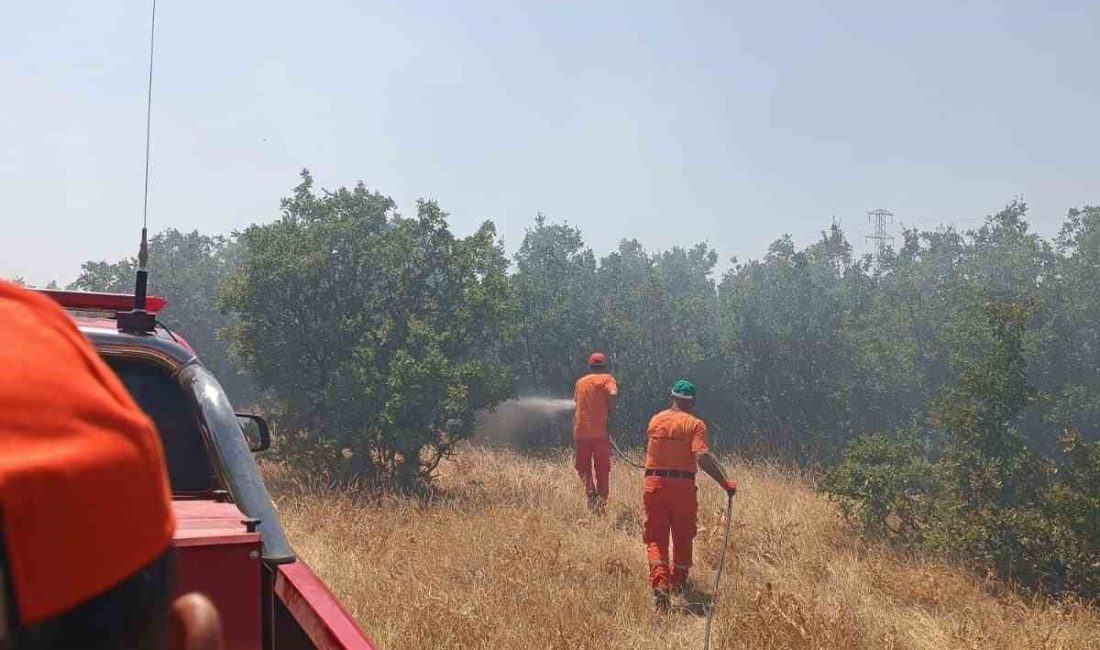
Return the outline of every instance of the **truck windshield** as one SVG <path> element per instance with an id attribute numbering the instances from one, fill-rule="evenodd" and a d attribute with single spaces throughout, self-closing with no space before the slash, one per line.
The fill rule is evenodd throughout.
<path id="1" fill-rule="evenodd" d="M 146 361 L 122 358 L 106 358 L 107 362 L 122 380 L 137 403 L 153 421 L 159 433 L 165 453 L 173 495 L 182 495 L 209 492 L 215 488 L 214 474 L 208 451 L 199 428 L 179 384 L 157 365 Z"/>

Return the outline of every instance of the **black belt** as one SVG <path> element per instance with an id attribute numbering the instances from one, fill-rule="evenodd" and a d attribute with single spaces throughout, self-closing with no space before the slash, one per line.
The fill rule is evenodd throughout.
<path id="1" fill-rule="evenodd" d="M 673 478 L 694 479 L 695 474 L 692 472 L 679 470 L 659 469 L 646 469 L 644 473 L 647 476 L 655 476 Z"/>

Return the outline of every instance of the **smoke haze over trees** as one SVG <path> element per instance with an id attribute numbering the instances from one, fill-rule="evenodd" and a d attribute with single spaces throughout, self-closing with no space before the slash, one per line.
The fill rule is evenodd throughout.
<path id="1" fill-rule="evenodd" d="M 567 397 L 591 350 L 606 352 L 623 393 L 612 423 L 618 441 L 640 445 L 648 417 L 666 403 L 669 383 L 683 376 L 700 385 L 699 412 L 709 423 L 716 448 L 825 468 L 824 486 L 868 534 L 963 559 L 1042 589 L 1100 596 L 1100 265 L 1100 207 L 1072 208 L 1057 239 L 1044 240 L 1028 227 L 1026 203 L 1014 201 L 973 230 L 910 230 L 878 260 L 855 254 L 841 227 L 834 225 L 801 249 L 780 232 L 762 258 L 736 263 L 719 276 L 717 254 L 705 243 L 685 241 L 682 246 L 654 252 L 630 238 L 602 258 L 586 246 L 581 229 L 538 215 L 510 263 L 489 223 L 467 238 L 452 235 L 439 205 L 421 201 L 413 218 L 398 216 L 393 201 L 362 186 L 315 194 L 307 173 L 275 223 L 251 227 L 231 238 L 165 231 L 152 239 L 152 287 L 170 298 L 165 318 L 187 336 L 225 384 L 244 374 L 285 414 L 280 422 L 335 458 L 353 457 L 356 472 L 406 486 L 429 481 L 436 462 L 471 433 L 473 413 L 517 393 Z M 87 263 L 73 287 L 128 291 L 134 260 Z M 238 403 L 256 394 L 247 386 L 230 391 Z"/>

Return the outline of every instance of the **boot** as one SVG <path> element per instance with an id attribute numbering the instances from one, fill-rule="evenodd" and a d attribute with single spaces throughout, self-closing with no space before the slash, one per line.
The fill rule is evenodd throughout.
<path id="1" fill-rule="evenodd" d="M 657 612 L 666 613 L 671 610 L 671 600 L 669 591 L 665 589 L 655 588 L 653 591 L 655 605 Z"/>
<path id="2" fill-rule="evenodd" d="M 687 587 L 688 577 L 687 570 L 679 569 L 674 569 L 670 589 L 672 594 L 677 595 L 683 595 Z"/>
<path id="3" fill-rule="evenodd" d="M 589 503 L 590 510 L 595 514 L 601 516 L 606 514 L 607 499 L 599 496 L 595 496 L 590 498 Z"/>
<path id="4" fill-rule="evenodd" d="M 600 500 L 598 495 L 595 491 L 591 491 L 587 493 L 587 506 L 589 510 L 594 512 L 597 510 L 598 504 Z"/>

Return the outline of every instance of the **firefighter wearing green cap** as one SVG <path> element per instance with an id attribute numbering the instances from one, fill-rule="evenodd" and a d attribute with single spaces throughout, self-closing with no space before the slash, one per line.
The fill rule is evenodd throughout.
<path id="1" fill-rule="evenodd" d="M 697 469 L 702 469 L 731 495 L 736 491 L 736 482 L 727 477 L 722 467 L 708 449 L 706 423 L 694 415 L 697 389 L 690 381 L 680 380 L 672 385 L 669 407 L 653 416 L 648 427 L 643 500 L 646 518 L 643 533 L 650 568 L 649 577 L 658 609 L 669 609 L 671 593 L 683 590 L 692 562 L 692 545 L 696 530 L 697 506 L 695 476 Z M 673 552 L 670 557 L 670 537 Z"/>

